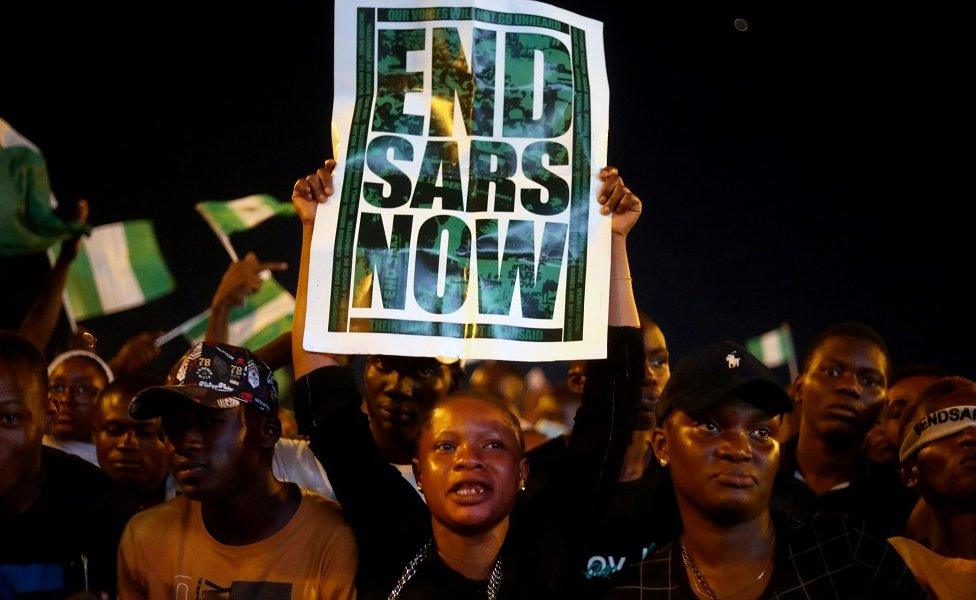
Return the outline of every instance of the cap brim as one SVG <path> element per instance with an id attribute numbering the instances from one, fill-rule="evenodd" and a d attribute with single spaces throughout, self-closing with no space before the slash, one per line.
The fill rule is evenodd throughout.
<path id="1" fill-rule="evenodd" d="M 212 408 L 229 409 L 240 405 L 241 401 L 228 393 L 197 386 L 170 385 L 147 388 L 135 396 L 130 403 L 129 410 L 130 416 L 138 420 L 144 420 L 162 416 L 180 406 L 180 400 L 188 400 L 198 404 Z"/>

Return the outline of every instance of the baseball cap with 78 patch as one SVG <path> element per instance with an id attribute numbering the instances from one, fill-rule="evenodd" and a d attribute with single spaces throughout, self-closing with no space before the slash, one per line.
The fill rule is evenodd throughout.
<path id="1" fill-rule="evenodd" d="M 129 414 L 136 419 L 150 419 L 164 414 L 176 404 L 174 400 L 184 398 L 211 408 L 228 409 L 244 404 L 267 414 L 275 414 L 278 407 L 278 386 L 268 366 L 248 349 L 224 344 L 202 342 L 197 344 L 182 357 L 170 373 L 170 384 L 148 388 L 135 396 L 129 405 Z"/>

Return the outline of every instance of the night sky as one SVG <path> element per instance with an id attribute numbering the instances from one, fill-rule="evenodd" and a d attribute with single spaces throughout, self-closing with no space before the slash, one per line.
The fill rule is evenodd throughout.
<path id="1" fill-rule="evenodd" d="M 801 350 L 824 326 L 855 319 L 876 327 L 890 344 L 895 364 L 930 362 L 967 376 L 975 376 L 970 290 L 972 256 L 971 183 L 960 184 L 963 158 L 952 148 L 966 143 L 956 103 L 967 72 L 953 16 L 806 3 L 772 11 L 745 4 L 678 15 L 650 9 L 638 16 L 623 2 L 562 2 L 562 6 L 604 22 L 611 105 L 609 156 L 629 185 L 646 202 L 646 214 L 629 239 L 638 303 L 661 324 L 674 355 L 719 338 L 742 340 L 789 321 Z M 139 309 L 86 322 L 100 337 L 102 350 L 111 355 L 126 338 L 148 328 L 169 329 L 206 307 L 227 262 L 227 255 L 192 206 L 195 202 L 268 192 L 287 202 L 293 182 L 328 156 L 332 87 L 332 3 L 275 2 L 258 9 L 238 4 L 221 8 L 168 2 L 133 5 L 126 9 L 34 3 L 30 8 L 4 9 L 0 115 L 44 151 L 55 192 L 64 206 L 81 196 L 91 200 L 93 224 L 150 217 L 178 287 L 172 295 Z M 0 260 L 5 285 L 0 327 L 16 328 L 48 270 L 43 256 Z M 288 261 L 294 267 L 279 280 L 294 291 L 300 234 L 297 220 L 277 219 L 233 239 L 239 251 L 255 250 L 263 259 Z M 168 345 L 160 364 L 175 359 L 187 346 L 179 340 Z M 749 31 L 735 30 L 736 17 L 747 19 Z"/>

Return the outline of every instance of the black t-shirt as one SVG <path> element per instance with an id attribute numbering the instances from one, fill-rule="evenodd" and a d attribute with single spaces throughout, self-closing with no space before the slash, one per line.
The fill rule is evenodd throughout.
<path id="1" fill-rule="evenodd" d="M 111 479 L 98 468 L 77 457 L 52 448 L 44 447 L 42 457 L 44 481 L 39 497 L 27 511 L 9 518 L 0 517 L 0 600 L 12 597 L 61 598 L 73 593 L 85 590 L 115 592 L 116 556 L 120 535 L 128 516 L 113 506 L 114 491 Z"/>
<path id="2" fill-rule="evenodd" d="M 425 560 L 418 565 L 414 575 L 403 588 L 399 596 L 400 600 L 486 600 L 488 596 L 488 582 L 471 580 L 449 568 L 440 558 L 435 551 L 431 550 Z"/>
<path id="3" fill-rule="evenodd" d="M 670 481 L 665 471 L 652 462 L 638 480 L 616 483 L 610 510 L 601 519 L 587 543 L 583 556 L 576 569 L 584 578 L 583 586 L 596 595 L 606 592 L 609 578 L 627 566 L 638 563 L 674 537 L 681 530 L 676 510 L 671 510 L 674 504 Z M 559 436 L 535 448 L 527 454 L 530 466 L 526 492 L 531 497 L 545 487 L 552 472 L 558 470 L 568 459 L 568 438 Z"/>
<path id="4" fill-rule="evenodd" d="M 874 529 L 891 533 L 901 533 L 918 497 L 902 484 L 894 467 L 885 466 L 865 460 L 858 476 L 847 485 L 818 495 L 801 479 L 797 477 L 798 467 L 796 457 L 797 437 L 781 445 L 780 460 L 780 469 L 776 477 L 771 506 L 777 510 L 789 512 L 848 515 L 866 520 Z"/>
<path id="5" fill-rule="evenodd" d="M 532 494 L 524 494 L 517 500 L 500 554 L 504 569 L 498 597 L 519 600 L 578 597 L 581 574 L 577 568 L 584 543 L 591 538 L 611 501 L 613 489 L 633 427 L 643 379 L 644 359 L 639 328 L 611 328 L 608 337 L 608 358 L 591 371 L 597 374 L 588 378 L 565 460 L 552 465 L 546 485 Z M 322 367 L 297 380 L 294 387 L 295 409 L 300 428 L 310 434 L 311 449 L 326 469 L 346 519 L 356 535 L 360 553 L 358 581 L 359 598 L 386 599 L 412 557 L 432 538 L 431 516 L 420 496 L 381 455 L 374 441 L 349 369 L 342 367 Z M 470 597 L 449 595 L 456 588 L 477 595 L 486 583 L 471 583 L 455 573 L 439 573 L 436 564 L 425 566 L 406 587 L 401 598 Z"/>

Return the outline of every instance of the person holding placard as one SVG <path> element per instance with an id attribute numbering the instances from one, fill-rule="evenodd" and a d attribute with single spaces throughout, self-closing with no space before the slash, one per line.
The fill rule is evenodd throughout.
<path id="1" fill-rule="evenodd" d="M 610 291 L 608 358 L 592 364 L 571 441 L 570 458 L 539 493 L 527 500 L 519 491 L 528 474 L 519 422 L 499 401 L 484 393 L 461 391 L 437 402 L 422 423 L 412 466 L 426 503 L 385 460 L 371 434 L 351 373 L 336 357 L 308 352 L 297 343 L 293 352 L 297 372 L 308 373 L 295 382 L 296 409 L 300 423 L 310 431 L 312 448 L 329 473 L 338 499 L 360 545 L 359 593 L 364 598 L 430 598 L 567 597 L 580 574 L 573 572 L 593 523 L 608 507 L 635 421 L 644 375 L 644 354 L 626 254 L 626 236 L 640 215 L 642 205 L 612 167 L 599 172 L 604 183 L 599 201 L 604 215 L 613 214 L 613 257 Z M 303 249 L 293 339 L 302 340 L 309 255 L 315 208 L 332 194 L 332 160 L 314 174 L 297 182 L 292 198 L 303 224 Z"/>

